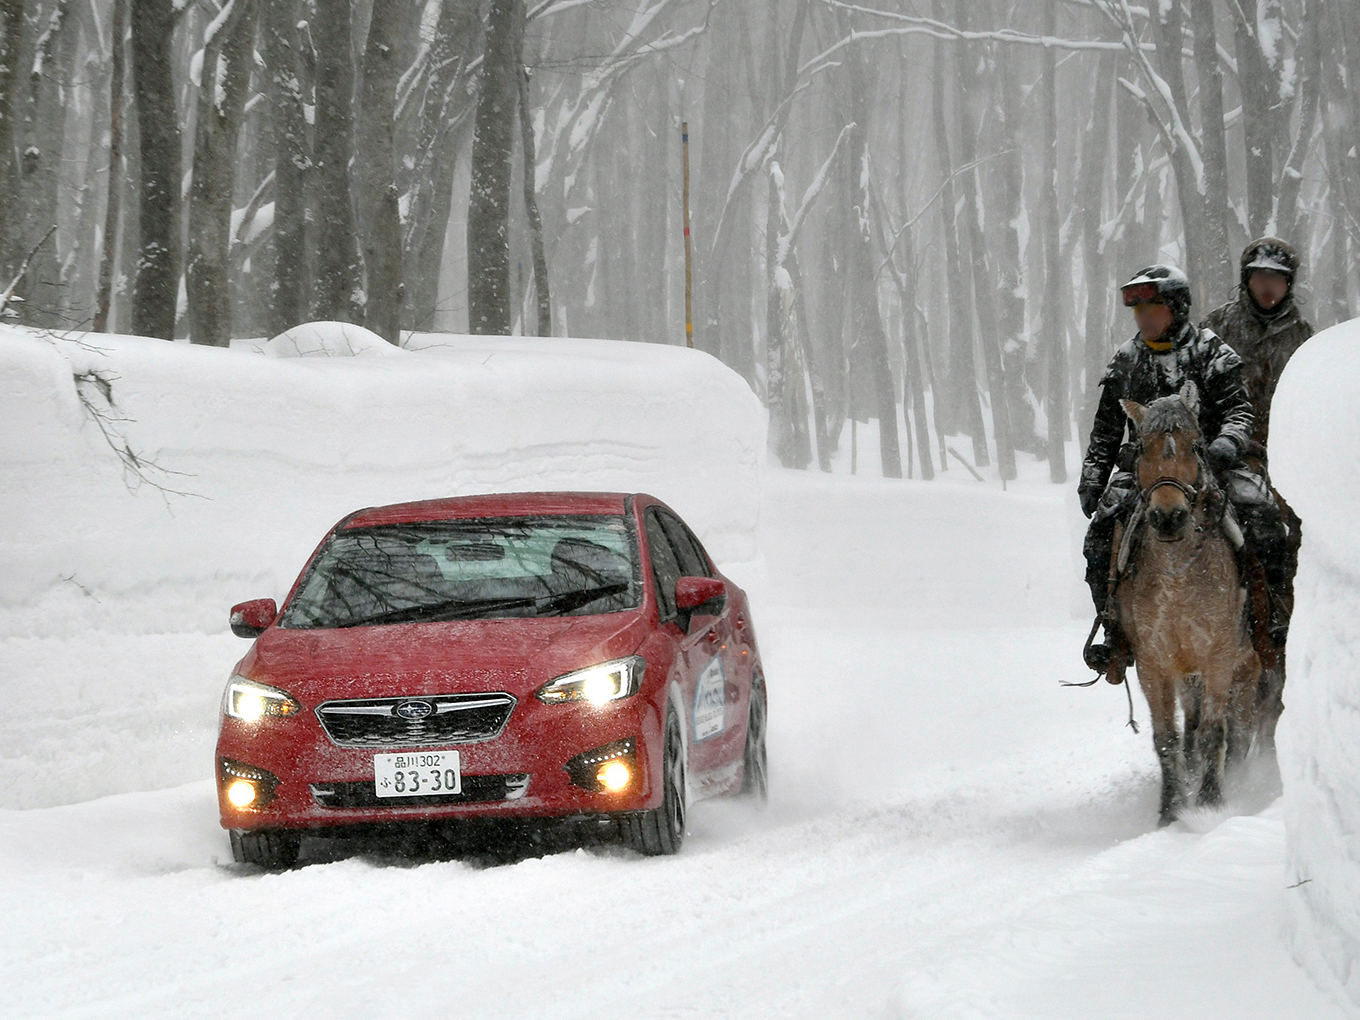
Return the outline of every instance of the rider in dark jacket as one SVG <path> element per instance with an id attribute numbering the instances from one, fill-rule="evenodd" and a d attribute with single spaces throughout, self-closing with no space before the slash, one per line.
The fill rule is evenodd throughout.
<path id="1" fill-rule="evenodd" d="M 1219 335 L 1243 360 L 1243 379 L 1254 409 L 1255 425 L 1252 438 L 1264 448 L 1267 443 L 1271 402 L 1279 379 L 1290 358 L 1313 333 L 1312 327 L 1300 313 L 1294 294 L 1294 284 L 1300 263 L 1293 246 L 1278 238 L 1264 237 L 1250 243 L 1241 255 L 1240 291 L 1237 298 L 1210 313 L 1201 325 Z"/>
<path id="2" fill-rule="evenodd" d="M 1252 406 L 1242 380 L 1242 362 L 1235 352 L 1210 331 L 1197 328 L 1189 321 L 1191 295 L 1187 277 L 1174 266 L 1156 265 L 1143 270 L 1122 288 L 1125 305 L 1163 304 L 1171 311 L 1170 323 L 1158 338 L 1147 339 L 1141 334 L 1119 348 L 1107 369 L 1078 488 L 1083 512 L 1092 519 L 1084 545 L 1088 581 L 1098 613 L 1105 610 L 1113 534 L 1117 521 L 1124 519 L 1136 500 L 1139 488 L 1133 471 L 1136 454 L 1133 430 L 1119 402 L 1123 398 L 1143 404 L 1179 392 L 1186 382 L 1193 382 L 1200 393 L 1200 426 L 1209 464 L 1223 483 L 1249 541 L 1271 574 L 1268 556 L 1281 563 L 1284 556 L 1284 527 L 1264 478 L 1245 467 L 1241 459 L 1253 430 Z M 1095 644 L 1088 662 L 1099 670 L 1108 658 L 1109 647 Z"/>

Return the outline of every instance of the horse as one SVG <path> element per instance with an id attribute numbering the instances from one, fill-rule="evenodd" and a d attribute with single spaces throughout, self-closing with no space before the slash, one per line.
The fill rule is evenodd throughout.
<path id="1" fill-rule="evenodd" d="M 1139 495 L 1126 527 L 1117 529 L 1112 567 L 1115 612 L 1151 713 L 1153 742 L 1162 773 L 1159 824 L 1168 825 L 1190 802 L 1194 783 L 1198 781 L 1197 805 L 1211 807 L 1221 803 L 1224 766 L 1242 761 L 1249 751 L 1260 662 L 1249 630 L 1245 591 L 1241 583 L 1236 552 L 1243 536 L 1204 459 L 1197 390 L 1189 383 L 1179 394 L 1158 399 L 1146 406 L 1127 400 L 1120 402 L 1136 429 L 1138 454 L 1136 472 Z M 1177 706 L 1183 717 L 1183 728 L 1177 731 Z"/>

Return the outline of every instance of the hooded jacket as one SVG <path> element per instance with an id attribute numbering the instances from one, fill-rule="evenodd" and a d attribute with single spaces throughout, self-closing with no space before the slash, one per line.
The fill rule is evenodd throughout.
<path id="1" fill-rule="evenodd" d="M 1119 347 L 1101 381 L 1102 391 L 1081 473 L 1080 488 L 1101 491 L 1105 488 L 1127 433 L 1132 440 L 1133 430 L 1119 401 L 1124 398 L 1145 405 L 1159 398 L 1178 393 L 1186 382 L 1193 382 L 1199 391 L 1201 436 L 1206 444 L 1222 436 L 1230 437 L 1242 453 L 1253 430 L 1252 405 L 1243 382 L 1241 358 L 1212 331 L 1184 323 L 1173 341 L 1172 349 L 1164 353 L 1156 353 L 1140 338 L 1136 337 Z"/>
<path id="2" fill-rule="evenodd" d="M 1313 335 L 1313 328 L 1300 314 L 1292 296 L 1286 297 L 1282 307 L 1274 316 L 1261 312 L 1247 292 L 1243 290 L 1238 298 L 1211 312 L 1202 325 L 1218 334 L 1243 360 L 1242 378 L 1253 407 L 1254 423 L 1252 438 L 1263 446 L 1267 444 L 1271 404 L 1278 380 L 1288 361 L 1303 343 Z"/>

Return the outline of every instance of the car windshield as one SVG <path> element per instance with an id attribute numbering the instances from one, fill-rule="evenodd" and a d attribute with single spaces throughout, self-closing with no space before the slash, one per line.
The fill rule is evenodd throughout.
<path id="1" fill-rule="evenodd" d="M 351 529 L 335 533 L 317 555 L 298 592 L 285 609 L 279 626 L 290 628 L 334 628 L 430 621 L 604 614 L 638 607 L 641 585 L 632 531 L 623 515 L 592 515 L 434 521 Z"/>

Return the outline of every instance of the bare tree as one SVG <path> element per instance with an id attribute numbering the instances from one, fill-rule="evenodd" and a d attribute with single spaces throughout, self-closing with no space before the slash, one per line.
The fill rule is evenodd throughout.
<path id="1" fill-rule="evenodd" d="M 193 175 L 190 192 L 186 285 L 190 339 L 194 344 L 227 347 L 231 339 L 230 278 L 231 221 L 238 140 L 246 91 L 250 82 L 258 5 L 256 0 L 230 0 L 206 29 L 203 45 L 196 123 Z"/>
<path id="2" fill-rule="evenodd" d="M 126 42 L 129 0 L 114 0 L 110 34 L 111 39 L 108 173 L 104 233 L 99 268 L 95 314 L 93 327 L 96 332 L 107 332 L 111 308 L 113 273 L 116 257 L 116 246 L 122 211 L 121 203 L 125 170 L 123 155 L 123 116 Z"/>
<path id="3" fill-rule="evenodd" d="M 173 37 L 177 14 L 173 0 L 131 0 L 130 18 L 141 181 L 138 207 L 140 236 L 132 314 L 132 331 L 140 335 L 170 339 L 174 336 L 181 261 L 181 123 L 175 97 L 172 62 Z"/>
<path id="4" fill-rule="evenodd" d="M 312 209 L 316 222 L 316 278 L 313 294 L 313 313 L 316 318 L 362 321 L 365 302 L 361 286 L 362 269 L 356 236 L 350 179 L 350 164 L 353 153 L 353 95 L 354 73 L 350 0 L 316 0 L 317 16 L 311 30 L 316 49 L 314 179 L 316 198 Z"/>
<path id="5" fill-rule="evenodd" d="M 261 30 L 263 54 L 268 78 L 268 91 L 274 146 L 273 274 L 270 307 L 270 329 L 275 335 L 301 322 L 306 314 L 308 271 L 305 220 L 306 175 L 312 170 L 303 95 L 297 0 L 266 0 Z"/>
<path id="6" fill-rule="evenodd" d="M 1057 71 L 1055 56 L 1050 48 L 1044 54 L 1041 86 L 1044 129 L 1044 154 L 1041 202 L 1045 259 L 1043 322 L 1045 335 L 1047 378 L 1047 450 L 1051 481 L 1058 483 L 1066 482 L 1065 433 L 1068 413 L 1067 398 L 1067 357 L 1065 328 L 1062 311 L 1061 288 L 1060 215 L 1058 207 L 1057 178 L 1058 174 Z M 1044 0 L 1044 31 L 1046 35 L 1056 35 L 1056 0 Z"/>
<path id="7" fill-rule="evenodd" d="M 518 0 L 490 0 L 472 159 L 472 176 L 468 215 L 468 265 L 469 329 L 474 333 L 509 334 L 512 326 L 509 248 L 510 195 L 514 139 L 514 117 L 518 96 L 518 66 L 521 55 L 516 51 L 515 10 Z"/>
<path id="8" fill-rule="evenodd" d="M 15 163 L 14 154 L 16 109 L 16 95 L 20 78 L 21 53 L 24 40 L 25 0 L 0 0 L 0 16 L 3 20 L 3 34 L 0 38 L 0 248 L 14 248 L 11 238 L 13 228 L 9 213 L 14 207 L 10 199 L 14 185 Z"/>
<path id="9" fill-rule="evenodd" d="M 401 19 L 396 12 L 375 5 L 368 29 L 362 67 L 355 162 L 358 215 L 366 277 L 366 326 L 395 345 L 399 343 L 403 295 L 402 272 L 402 235 L 396 175 L 395 120 L 398 83 L 403 69 Z"/>

